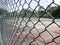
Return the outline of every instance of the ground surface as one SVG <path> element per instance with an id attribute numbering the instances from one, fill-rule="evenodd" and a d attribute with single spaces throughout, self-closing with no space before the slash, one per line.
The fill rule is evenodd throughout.
<path id="1" fill-rule="evenodd" d="M 21 43 L 21 41 L 23 41 L 22 43 L 22 45 L 29 45 L 30 41 L 33 41 L 31 44 L 33 45 L 37 45 L 37 43 L 40 45 L 46 45 L 43 43 L 52 42 L 50 44 L 47 44 L 47 45 L 57 45 L 57 44 L 60 44 L 60 27 L 56 25 L 55 23 L 52 23 L 52 19 L 46 19 L 46 18 L 42 18 L 40 19 L 41 20 L 41 22 L 39 22 L 35 25 L 35 28 L 31 30 L 30 34 L 29 32 L 31 28 L 33 27 L 33 26 L 38 21 L 38 18 L 30 18 L 31 19 L 31 21 L 28 22 L 29 19 L 28 18 L 24 18 L 24 20 L 22 21 L 21 26 L 19 27 L 19 25 L 20 23 L 19 22 L 22 20 L 21 18 L 19 19 L 18 24 L 16 25 L 16 27 L 15 27 L 15 33 L 14 34 L 15 34 L 15 37 L 14 38 L 12 37 L 13 40 L 13 45 L 17 38 L 16 37 L 19 37 L 19 35 L 20 35 L 20 37 L 15 45 L 19 45 L 19 43 Z M 8 39 L 9 39 L 9 37 L 7 38 L 7 35 L 9 35 L 9 31 L 11 33 L 11 28 L 13 32 L 14 28 L 13 28 L 14 26 L 13 27 L 11 26 L 13 24 L 15 25 L 13 22 L 14 22 L 14 19 L 13 20 L 11 19 L 10 20 L 6 20 L 4 22 L 6 22 L 6 24 L 4 24 L 4 29 L 7 29 L 4 32 L 6 31 L 6 34 L 7 34 L 6 37 L 4 38 L 9 41 Z M 60 19 L 56 19 L 56 20 L 54 20 L 57 24 L 60 25 Z M 23 30 L 23 28 L 26 25 L 26 22 L 28 22 L 27 25 L 29 28 L 24 28 L 24 31 L 22 32 L 22 35 L 21 32 Z M 29 33 L 29 35 L 27 36 L 27 38 L 25 38 L 25 41 L 23 41 L 24 37 Z M 40 32 L 40 36 L 37 38 L 35 40 L 33 39 L 39 35 Z M 48 26 L 48 27 L 46 28 L 47 30 L 45 30 L 45 26 Z M 49 27 L 48 25 L 51 23 L 52 23 Z M 19 30 L 16 34 L 17 29 Z M 41 24 L 44 23 L 44 25 Z M 54 41 L 51 40 L 54 39 Z M 16 22 L 17 19 L 15 21 Z M 11 25 L 9 23 L 11 23 Z M 37 28 L 36 30 L 35 28 Z M 32 36 L 32 34 L 34 35 Z M 57 36 L 59 36 L 58 38 Z M 43 39 L 41 37 L 43 37 Z M 36 41 L 38 42 L 36 43 Z M 43 22 L 41 23 L 41 22 Z M 41 32 L 43 32 L 41 33 Z M 43 40 L 43 39 L 45 39 Z M 45 40 L 45 42 L 44 41 Z M 58 43 L 56 44 L 56 43 Z M 25 20 L 25 21 L 24 21 Z M 18 28 L 19 28 L 19 29 Z M 44 30 L 45 30 L 45 31 Z M 8 33 L 8 34 L 7 33 Z M 20 35 L 21 34 L 21 35 Z M 56 38 L 57 37 L 57 38 Z M 55 38 L 55 39 L 54 38 Z M 33 40 L 34 40 L 34 41 Z"/>

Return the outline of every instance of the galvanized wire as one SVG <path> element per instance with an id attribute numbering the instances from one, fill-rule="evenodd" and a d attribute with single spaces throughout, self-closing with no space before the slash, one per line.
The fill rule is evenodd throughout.
<path id="1" fill-rule="evenodd" d="M 2 37 L 4 45 L 60 45 L 60 33 L 59 35 L 60 31 L 60 20 L 59 22 L 60 18 L 58 19 L 57 20 L 58 16 L 56 16 L 56 18 L 51 15 L 53 14 L 48 13 L 48 10 L 51 6 L 52 5 L 60 6 L 59 4 L 55 3 L 55 0 L 51 0 L 51 3 L 46 6 L 48 7 L 43 7 L 43 3 L 42 6 L 40 3 L 42 3 L 44 2 L 40 0 L 28 0 L 30 1 L 26 0 L 7 0 L 6 2 L 3 0 L 1 2 L 2 7 L 3 6 L 4 7 L 6 6 L 6 8 L 3 8 L 1 9 L 5 9 L 9 12 L 7 12 L 1 15 L 1 27 Z M 40 9 L 38 8 L 41 8 L 43 12 L 39 12 L 42 14 L 37 14 L 38 11 L 36 11 Z M 44 18 L 45 15 L 48 15 L 48 18 Z M 32 11 L 32 13 L 31 11 L 29 15 L 28 10 Z M 5 6 L 4 5 L 5 2 Z M 36 3 L 36 7 L 35 5 Z M 2 4 L 3 2 L 3 5 Z M 31 6 L 32 5 L 34 6 Z"/>

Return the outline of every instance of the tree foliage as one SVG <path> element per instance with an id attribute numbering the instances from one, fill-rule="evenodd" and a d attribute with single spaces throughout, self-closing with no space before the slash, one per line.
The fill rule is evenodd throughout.
<path id="1" fill-rule="evenodd" d="M 9 13 L 11 17 L 17 17 L 18 16 L 18 12 L 17 11 L 13 11 Z"/>
<path id="2" fill-rule="evenodd" d="M 56 7 L 52 7 L 48 9 L 48 12 L 55 18 L 60 18 L 60 6 L 54 6 Z"/>
<path id="3" fill-rule="evenodd" d="M 3 15 L 5 12 L 5 15 L 8 11 L 6 9 L 0 8 L 0 15 Z"/>
<path id="4" fill-rule="evenodd" d="M 19 13 L 20 16 L 22 16 L 26 15 L 27 17 L 31 15 L 32 13 L 32 11 L 28 9 L 22 9 Z"/>
<path id="5" fill-rule="evenodd" d="M 32 11 L 34 10 L 27 9 L 23 9 L 18 12 L 19 11 L 15 11 L 9 12 L 7 10 L 0 8 L 0 15 L 4 14 L 4 12 L 6 16 L 17 17 L 17 16 L 22 17 L 30 17 L 32 14 L 32 17 L 35 17 L 40 16 L 45 12 L 43 8 L 44 7 L 39 7 L 38 10 Z M 50 14 L 55 18 L 60 18 L 60 6 L 56 6 L 52 7 L 51 6 L 48 10 L 47 8 L 47 13 L 45 13 L 42 17 L 47 17 L 48 18 L 50 17 L 46 14 L 49 13 Z"/>

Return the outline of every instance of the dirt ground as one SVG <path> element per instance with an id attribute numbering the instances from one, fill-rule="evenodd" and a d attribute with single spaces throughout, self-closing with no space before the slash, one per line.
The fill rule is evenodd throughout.
<path id="1" fill-rule="evenodd" d="M 28 23 L 28 26 L 30 26 L 31 28 L 27 28 L 26 26 L 25 28 L 23 27 L 24 25 L 22 26 L 16 25 L 14 29 L 14 26 L 12 26 L 6 23 L 6 24 L 4 24 L 4 28 L 6 28 L 6 32 L 8 31 L 9 32 L 6 36 L 6 40 L 10 41 L 13 40 L 13 42 L 12 45 L 16 44 L 15 45 L 29 45 L 30 43 L 31 45 L 59 45 L 60 44 L 60 27 L 57 26 L 56 24 L 53 23 L 53 24 L 47 27 L 46 29 L 44 26 L 41 26 L 41 23 L 38 23 L 37 26 L 35 26 L 35 28 L 32 29 L 32 23 L 31 22 L 30 23 Z M 52 22 L 52 19 L 40 19 L 43 20 L 43 22 L 46 26 Z M 13 30 L 15 30 L 13 35 L 12 35 L 12 38 L 9 37 L 7 38 L 7 35 L 9 35 L 9 33 L 11 34 Z M 55 22 L 60 25 L 60 19 L 57 20 L 56 18 Z M 36 22 L 37 21 L 37 19 L 35 20 L 35 19 L 32 19 L 33 22 Z M 21 24 L 25 24 L 26 22 Z M 22 30 L 25 30 L 22 32 Z M 18 38 L 18 41 L 17 41 L 17 38 Z M 11 39 L 11 40 L 8 40 L 8 39 Z M 48 20 L 46 21 L 46 20 Z M 18 29 L 18 28 L 20 28 Z M 14 35 L 16 35 L 14 36 Z M 15 37 L 13 38 L 13 37 Z M 34 20 L 34 21 L 33 20 Z M 31 24 L 30 23 L 31 23 Z M 24 29 L 23 28 L 24 28 Z M 37 28 L 37 29 L 36 29 Z M 18 32 L 17 32 L 18 31 Z M 21 33 L 22 32 L 22 33 Z M 18 37 L 19 37 L 19 38 Z"/>
<path id="2" fill-rule="evenodd" d="M 30 32 L 26 30 L 22 32 L 22 34 L 19 39 L 18 39 L 19 41 L 16 44 L 18 43 L 18 45 L 19 45 L 19 43 L 21 43 L 21 41 L 22 41 L 22 45 L 29 45 L 29 44 L 32 41 L 31 45 L 45 45 L 45 43 L 48 43 L 47 45 L 56 45 L 60 43 L 60 28 L 57 28 L 57 27 L 49 27 L 49 28 L 48 27 L 46 31 L 44 31 L 45 29 L 44 28 L 39 29 L 38 31 L 40 32 L 37 32 L 37 30 L 36 29 L 32 29 L 30 34 L 27 36 L 27 38 L 24 39 L 25 41 L 22 41 L 23 39 Z M 20 32 L 19 33 L 16 33 L 18 37 L 20 35 Z M 39 34 L 40 33 L 40 36 L 38 36 Z M 48 43 L 48 42 L 51 42 L 51 43 Z M 59 36 L 58 38 L 57 36 Z M 54 39 L 54 41 L 52 41 Z M 36 37 L 38 37 L 36 38 Z M 44 41 L 46 41 L 44 42 Z M 49 30 L 48 29 L 49 29 Z M 44 31 L 44 32 L 43 31 Z M 42 32 L 42 33 L 41 33 Z M 56 37 L 57 37 L 57 38 Z M 55 38 L 55 39 L 54 38 Z M 57 44 L 56 43 L 57 43 Z"/>

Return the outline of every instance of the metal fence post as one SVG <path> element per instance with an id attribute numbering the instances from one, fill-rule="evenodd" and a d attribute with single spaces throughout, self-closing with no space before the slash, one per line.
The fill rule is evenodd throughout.
<path id="1" fill-rule="evenodd" d="M 2 43 L 2 45 L 6 45 L 6 44 L 3 38 L 3 17 L 4 19 L 3 15 L 0 15 L 0 25 L 1 37 L 2 41 L 1 39 Z"/>

